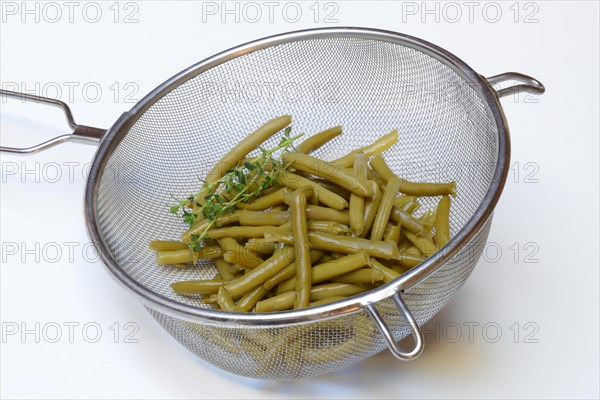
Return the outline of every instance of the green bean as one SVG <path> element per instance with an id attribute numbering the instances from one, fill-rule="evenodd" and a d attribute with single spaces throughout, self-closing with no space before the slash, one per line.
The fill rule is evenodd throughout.
<path id="1" fill-rule="evenodd" d="M 394 280 L 400 276 L 400 274 L 394 270 L 384 265 L 380 262 L 374 258 L 370 258 L 369 263 L 369 264 L 372 268 L 377 270 L 381 272 L 383 275 L 383 281 L 386 283 L 390 282 Z"/>
<path id="2" fill-rule="evenodd" d="M 373 157 L 370 162 L 371 167 L 386 183 L 392 178 L 397 176 L 389 167 L 382 156 L 378 154 Z"/>
<path id="3" fill-rule="evenodd" d="M 266 254 L 272 254 L 275 250 L 276 244 L 272 242 L 265 242 L 264 238 L 251 238 L 245 243 L 245 248 L 255 253 Z"/>
<path id="4" fill-rule="evenodd" d="M 272 136 L 287 126 L 291 123 L 291 116 L 284 115 L 279 117 L 272 119 L 247 136 L 220 159 L 215 165 L 205 178 L 206 183 L 213 183 L 224 176 L 226 172 L 232 168 L 242 159 L 248 154 Z M 208 193 L 205 187 L 195 197 L 195 202 L 202 205 L 206 202 L 205 197 Z M 195 203 L 194 212 L 198 208 Z"/>
<path id="5" fill-rule="evenodd" d="M 243 211 L 240 217 L 239 221 L 240 225 L 262 226 L 265 225 L 280 225 L 290 220 L 290 211 L 274 211 Z"/>
<path id="6" fill-rule="evenodd" d="M 347 298 L 343 296 L 334 296 L 336 297 L 331 297 L 309 303 L 309 307 L 314 307 L 322 305 L 328 304 L 345 299 Z"/>
<path id="7" fill-rule="evenodd" d="M 272 193 L 265 195 L 263 190 L 263 196 L 256 199 L 250 203 L 245 203 L 241 202 L 236 205 L 238 208 L 250 211 L 261 211 L 280 204 L 283 203 L 288 196 L 293 192 L 289 188 L 284 187 Z"/>
<path id="8" fill-rule="evenodd" d="M 383 272 L 373 268 L 362 268 L 355 271 L 340 276 L 333 279 L 334 282 L 343 283 L 356 284 L 373 283 L 385 280 Z"/>
<path id="9" fill-rule="evenodd" d="M 334 234 L 346 234 L 351 232 L 351 229 L 346 225 L 331 221 L 325 221 L 307 220 L 307 228 L 311 231 L 315 231 L 326 232 Z"/>
<path id="10" fill-rule="evenodd" d="M 204 295 L 209 294 L 216 294 L 225 282 L 221 279 L 208 279 L 204 280 L 199 280 L 181 281 L 173 283 L 170 286 L 176 293 L 184 295 L 195 295 L 200 294 Z"/>
<path id="11" fill-rule="evenodd" d="M 374 241 L 380 241 L 382 238 L 387 224 L 389 220 L 392 209 L 394 206 L 394 201 L 398 193 L 398 189 L 400 185 L 400 180 L 394 177 L 389 180 L 382 197 L 381 202 L 377 211 L 370 238 Z"/>
<path id="12" fill-rule="evenodd" d="M 436 245 L 441 248 L 450 240 L 449 211 L 450 213 L 450 200 L 449 196 L 442 196 L 439 201 L 436 213 L 435 226 L 436 233 L 435 236 Z"/>
<path id="13" fill-rule="evenodd" d="M 368 165 L 367 166 L 367 179 L 370 180 L 375 181 L 380 188 L 384 187 L 386 183 L 386 181 L 382 179 L 380 175 L 376 172 Z"/>
<path id="14" fill-rule="evenodd" d="M 258 286 L 252 290 L 245 293 L 235 306 L 234 309 L 235 312 L 248 312 L 252 310 L 258 301 L 262 300 L 268 292 L 268 289 L 266 289 L 262 286 Z"/>
<path id="15" fill-rule="evenodd" d="M 407 213 L 411 214 L 415 212 L 420 206 L 420 205 L 417 201 L 406 204 L 404 207 L 400 208 Z"/>
<path id="16" fill-rule="evenodd" d="M 349 254 L 355 253 L 361 251 L 365 251 L 374 257 L 385 259 L 397 259 L 399 256 L 397 245 L 391 241 L 372 241 L 367 239 L 348 236 L 335 235 L 324 232 L 318 232 L 308 231 L 308 237 L 313 249 Z M 294 244 L 294 239 L 292 234 L 287 232 L 278 231 L 276 232 L 265 234 L 265 241 L 282 242 L 288 244 Z"/>
<path id="17" fill-rule="evenodd" d="M 401 226 L 392 223 L 388 223 L 385 229 L 383 237 L 384 241 L 391 240 L 396 243 L 398 243 L 400 238 L 401 228 Z"/>
<path id="18" fill-rule="evenodd" d="M 416 198 L 415 196 L 401 195 L 395 199 L 394 204 L 398 208 L 402 209 L 408 204 L 416 202 Z"/>
<path id="19" fill-rule="evenodd" d="M 320 202 L 336 210 L 342 210 L 348 207 L 348 203 L 345 199 L 310 180 L 290 172 L 286 171 L 278 175 L 277 182 L 291 189 L 297 189 L 306 186 L 311 186 L 317 194 Z"/>
<path id="20" fill-rule="evenodd" d="M 307 220 L 307 226 L 308 230 L 313 231 L 325 232 L 335 234 L 346 234 L 351 232 L 350 228 L 346 225 L 340 224 L 336 222 L 330 221 L 323 221 Z M 282 225 L 280 228 L 280 232 L 291 231 L 291 229 Z"/>
<path id="21" fill-rule="evenodd" d="M 406 249 L 402 251 L 399 259 L 399 263 L 403 268 L 407 268 L 409 269 L 415 267 L 427 258 L 413 245 L 409 242 L 410 246 Z"/>
<path id="22" fill-rule="evenodd" d="M 324 179 L 316 177 L 311 177 L 310 179 L 319 185 L 332 192 L 338 195 L 346 200 L 350 200 L 351 192 L 345 188 L 339 186 Z"/>
<path id="23" fill-rule="evenodd" d="M 234 301 L 233 300 L 227 291 L 224 287 L 220 287 L 217 293 L 217 303 L 221 309 L 221 310 L 226 311 L 230 311 L 228 312 L 234 311 L 235 305 Z"/>
<path id="24" fill-rule="evenodd" d="M 247 272 L 244 275 L 226 283 L 225 287 L 233 298 L 238 298 L 248 291 L 262 284 L 272 276 L 283 269 L 293 261 L 293 248 L 286 246 L 276 250 L 272 257 L 266 260 L 259 266 L 254 269 Z"/>
<path id="25" fill-rule="evenodd" d="M 307 154 L 313 152 L 341 134 L 342 132 L 342 126 L 336 126 L 311 136 L 295 147 L 297 152 Z"/>
<path id="26" fill-rule="evenodd" d="M 376 216 L 377 211 L 381 202 L 382 197 L 382 193 L 378 185 L 374 181 L 370 181 L 375 192 L 374 197 L 366 199 L 365 203 L 364 220 L 364 227 L 362 233 L 359 235 L 362 237 L 366 237 L 368 233 L 371 229 Z"/>
<path id="27" fill-rule="evenodd" d="M 294 153 L 290 152 L 284 154 L 283 158 L 285 162 L 290 163 L 299 170 L 307 172 L 315 176 L 321 177 L 349 190 L 353 193 L 360 196 L 373 196 L 371 187 L 368 184 L 366 178 L 362 178 L 335 164 L 327 162 L 311 156 L 299 153 Z"/>
<path id="28" fill-rule="evenodd" d="M 234 239 L 230 237 L 224 237 L 219 239 L 219 243 L 224 252 L 223 257 L 227 262 L 235 264 L 247 269 L 252 269 L 262 264 L 265 261 L 259 257 L 254 253 L 242 246 Z"/>
<path id="29" fill-rule="evenodd" d="M 434 243 L 430 240 L 426 238 L 422 237 L 416 235 L 411 232 L 405 232 L 406 237 L 407 237 L 420 252 L 429 257 L 436 253 L 437 249 Z"/>
<path id="30" fill-rule="evenodd" d="M 255 311 L 260 313 L 265 312 L 282 311 L 292 309 L 296 295 L 295 291 L 289 291 L 289 292 L 274 296 L 267 299 L 262 300 L 257 303 L 255 307 Z"/>
<path id="31" fill-rule="evenodd" d="M 376 155 L 370 162 L 371 167 L 387 182 L 393 177 L 397 177 L 401 182 L 399 191 L 407 195 L 420 196 L 427 196 L 450 195 L 448 194 L 456 195 L 456 182 L 438 183 L 427 183 L 413 182 L 403 179 L 398 178 L 396 174 L 392 171 L 380 155 Z"/>
<path id="32" fill-rule="evenodd" d="M 424 229 L 421 235 L 422 236 L 432 241 L 433 241 L 433 235 L 432 231 L 435 226 L 436 211 L 432 211 L 431 209 L 426 211 L 426 212 L 418 218 L 423 223 Z"/>
<path id="33" fill-rule="evenodd" d="M 296 294 L 294 302 L 294 309 L 307 308 L 310 301 L 311 279 L 311 275 L 312 269 L 310 257 L 310 245 L 307 233 L 306 214 L 306 194 L 305 188 L 300 188 L 293 192 L 291 199 L 292 230 L 295 241 L 294 246 L 296 274 Z M 309 186 L 310 192 L 312 190 Z"/>
<path id="34" fill-rule="evenodd" d="M 308 219 L 315 220 L 323 220 L 335 222 L 346 225 L 349 225 L 349 215 L 348 211 L 341 211 L 325 207 L 318 206 L 314 205 L 307 205 L 306 212 Z"/>
<path id="35" fill-rule="evenodd" d="M 221 226 L 233 224 L 238 222 L 241 214 L 242 213 L 238 211 L 231 213 L 226 213 L 219 217 L 215 220 L 205 220 L 197 219 L 197 223 L 191 228 L 184 232 L 181 237 L 184 242 L 188 243 L 192 240 L 191 235 L 194 234 L 198 234 L 212 227 L 221 227 Z"/>
<path id="36" fill-rule="evenodd" d="M 370 289 L 368 287 L 351 284 L 343 283 L 326 283 L 328 284 L 323 284 L 313 287 L 310 293 L 310 301 L 316 301 L 323 300 L 327 298 L 343 296 L 343 297 L 356 295 Z"/>
<path id="37" fill-rule="evenodd" d="M 148 246 L 150 250 L 157 251 L 170 251 L 190 249 L 189 248 L 188 244 L 180 241 L 155 240 L 154 240 L 149 242 Z"/>
<path id="38" fill-rule="evenodd" d="M 217 304 L 217 295 L 215 294 L 209 294 L 211 295 L 206 295 L 202 296 L 201 301 L 204 304 Z"/>
<path id="39" fill-rule="evenodd" d="M 390 217 L 391 220 L 401 225 L 403 232 L 407 230 L 416 234 L 420 234 L 424 231 L 424 227 L 422 222 L 408 213 L 396 207 L 393 207 Z"/>
<path id="40" fill-rule="evenodd" d="M 365 201 L 364 197 L 358 195 L 353 193 L 350 198 L 349 209 L 350 227 L 356 236 L 360 236 L 364 228 L 364 217 Z M 375 195 L 375 190 L 372 185 L 366 180 L 367 176 L 366 166 L 367 160 L 365 153 L 361 152 L 356 154 L 353 167 L 353 172 L 356 176 L 365 181 L 367 185 L 371 186 L 370 189 L 372 193 L 372 196 Z"/>
<path id="41" fill-rule="evenodd" d="M 379 154 L 388 149 L 395 144 L 398 140 L 398 134 L 397 130 L 394 130 L 389 133 L 379 138 L 375 141 L 369 145 L 363 147 L 353 151 L 346 155 L 338 159 L 333 161 L 335 163 L 343 167 L 349 167 L 353 165 L 355 155 L 359 152 L 364 152 L 367 156 L 371 156 L 375 154 Z"/>
<path id="42" fill-rule="evenodd" d="M 296 272 L 296 267 L 294 262 L 267 280 L 263 285 L 263 287 L 269 290 L 278 285 L 278 284 L 295 276 Z M 311 250 L 311 264 L 314 264 L 320 260 L 324 258 L 325 252 L 318 250 Z"/>
<path id="43" fill-rule="evenodd" d="M 219 258 L 214 260 L 215 264 L 216 267 L 219 272 L 219 273 L 225 281 L 229 281 L 233 279 L 234 275 L 232 274 L 231 269 L 232 264 L 231 264 L 223 259 Z"/>
<path id="44" fill-rule="evenodd" d="M 456 195 L 456 184 L 454 181 L 445 183 L 440 183 L 412 182 L 403 180 L 400 187 L 400 192 L 404 193 L 408 195 L 423 196 L 455 195 Z"/>
<path id="45" fill-rule="evenodd" d="M 361 250 L 360 252 L 346 256 L 342 258 L 312 267 L 311 282 L 313 285 L 348 273 L 363 267 L 368 264 L 369 258 L 368 254 Z M 277 292 L 278 294 L 290 290 L 294 290 L 296 285 L 297 277 L 294 277 L 278 285 Z"/>
<path id="46" fill-rule="evenodd" d="M 220 247 L 215 245 L 207 245 L 199 251 L 194 252 L 190 249 L 169 251 L 158 251 L 156 254 L 156 260 L 157 264 L 179 264 L 191 262 L 194 262 L 199 259 L 211 258 L 213 259 L 222 257 L 223 253 Z"/>
<path id="47" fill-rule="evenodd" d="M 270 232 L 277 231 L 280 227 L 272 226 L 262 226 L 258 227 L 250 226 L 233 226 L 235 227 L 219 228 L 213 229 L 206 231 L 205 236 L 207 238 L 219 239 L 227 237 L 240 238 L 249 238 L 264 237 L 265 234 Z"/>

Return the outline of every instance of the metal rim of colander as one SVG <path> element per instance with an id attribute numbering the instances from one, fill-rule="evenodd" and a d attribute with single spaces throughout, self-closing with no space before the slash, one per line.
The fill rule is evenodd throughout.
<path id="1" fill-rule="evenodd" d="M 182 71 L 163 83 L 147 95 L 128 112 L 124 113 L 102 138 L 89 173 L 85 196 L 85 214 L 87 230 L 101 258 L 115 280 L 142 300 L 144 305 L 167 315 L 193 322 L 216 323 L 220 326 L 231 326 L 260 327 L 314 322 L 358 312 L 366 306 L 382 301 L 419 283 L 440 268 L 471 240 L 489 218 L 500 196 L 507 177 L 510 151 L 510 145 L 508 127 L 497 95 L 488 81 L 456 56 L 433 44 L 418 38 L 396 32 L 369 28 L 349 27 L 337 27 L 296 31 L 268 37 L 246 43 L 214 55 Z M 326 305 L 298 310 L 269 313 L 234 313 L 196 307 L 173 300 L 154 292 L 140 284 L 123 270 L 112 255 L 103 239 L 98 226 L 98 188 L 104 167 L 110 156 L 131 127 L 149 107 L 180 84 L 213 67 L 247 53 L 290 42 L 312 39 L 320 39 L 334 37 L 357 38 L 382 41 L 409 47 L 427 54 L 453 69 L 480 97 L 487 106 L 487 111 L 497 128 L 498 151 L 496 165 L 490 186 L 479 206 L 466 224 L 440 251 L 394 281 L 360 295 Z"/>

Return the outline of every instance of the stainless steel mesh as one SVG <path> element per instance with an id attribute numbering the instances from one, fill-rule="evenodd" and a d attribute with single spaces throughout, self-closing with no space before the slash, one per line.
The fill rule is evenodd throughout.
<path id="1" fill-rule="evenodd" d="M 140 116 L 108 158 L 97 186 L 97 216 L 99 232 L 106 246 L 123 271 L 149 290 L 178 302 L 205 308 L 199 301 L 174 294 L 168 285 L 174 281 L 212 277 L 216 272 L 211 264 L 183 269 L 157 266 L 147 244 L 150 239 L 177 239 L 185 228 L 180 219 L 168 213 L 167 205 L 197 190 L 204 175 L 226 151 L 266 120 L 282 114 L 293 115 L 293 131 L 311 134 L 337 124 L 344 125 L 344 135 L 317 153 L 320 158 L 333 159 L 395 128 L 399 130 L 400 142 L 384 156 L 398 174 L 408 179 L 431 181 L 457 180 L 458 194 L 452 206 L 451 233 L 457 233 L 472 216 L 490 187 L 498 153 L 498 130 L 486 104 L 465 78 L 445 63 L 412 46 L 354 37 L 329 37 L 294 41 L 239 55 L 180 84 L 153 104 Z M 236 327 L 186 322 L 148 308 L 159 323 L 187 348 L 218 367 L 241 375 L 272 379 L 292 379 L 322 374 L 356 363 L 382 350 L 385 346 L 383 339 L 365 312 L 299 325 Z M 443 307 L 464 283 L 480 256 L 491 224 L 491 217 L 468 245 L 433 275 L 408 291 L 404 298 L 420 325 L 425 323 Z M 393 303 L 386 301 L 377 304 L 398 340 L 410 333 Z M 430 199 L 424 206 L 433 206 L 436 199 Z"/>

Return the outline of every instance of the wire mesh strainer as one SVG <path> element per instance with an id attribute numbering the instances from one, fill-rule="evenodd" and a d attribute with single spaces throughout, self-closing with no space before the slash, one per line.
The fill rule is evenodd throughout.
<path id="1" fill-rule="evenodd" d="M 3 91 L 4 95 L 50 103 L 62 107 L 74 132 L 26 149 L 3 147 L 2 152 L 29 153 L 69 140 L 100 142 L 87 182 L 85 214 L 89 233 L 111 275 L 139 298 L 157 321 L 185 347 L 216 366 L 239 375 L 270 379 L 294 379 L 327 373 L 356 363 L 388 347 L 399 359 L 413 359 L 424 349 L 419 326 L 428 321 L 449 301 L 467 279 L 483 251 L 492 219 L 492 212 L 504 185 L 509 163 L 509 135 L 498 98 L 521 90 L 541 94 L 545 89 L 538 80 L 513 72 L 485 79 L 455 56 L 425 41 L 393 32 L 359 28 L 334 28 L 293 32 L 262 39 L 225 51 L 184 70 L 155 89 L 106 131 L 75 124 L 67 105 L 59 101 Z M 294 131 L 311 133 L 336 124 L 344 125 L 344 137 L 316 153 L 318 157 L 333 159 L 396 127 L 400 134 L 399 143 L 384 155 L 391 168 L 403 178 L 424 181 L 457 181 L 458 190 L 451 216 L 452 239 L 441 251 L 395 281 L 361 295 L 316 308 L 267 314 L 235 314 L 210 309 L 195 299 L 177 296 L 168 285 L 175 281 L 213 277 L 215 269 L 209 262 L 201 268 L 159 268 L 146 244 L 153 238 L 176 239 L 185 227 L 165 210 L 174 195 L 181 198 L 198 189 L 198 178 L 204 175 L 228 149 L 265 121 L 280 114 L 292 114 Z M 509 80 L 521 82 L 517 85 L 496 91 L 491 86 Z M 398 342 L 410 335 L 414 337 L 411 349 Z M 145 213 L 140 217 L 140 201 Z"/>

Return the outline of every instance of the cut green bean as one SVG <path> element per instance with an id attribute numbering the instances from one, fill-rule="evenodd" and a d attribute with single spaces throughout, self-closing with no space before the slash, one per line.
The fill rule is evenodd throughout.
<path id="1" fill-rule="evenodd" d="M 348 203 L 345 199 L 310 180 L 301 176 L 286 171 L 278 175 L 277 182 L 291 189 L 296 189 L 307 186 L 311 186 L 318 196 L 320 202 L 336 210 L 342 210 L 348 207 Z"/>
<path id="2" fill-rule="evenodd" d="M 252 252 L 262 254 L 273 254 L 276 247 L 276 243 L 271 242 L 267 242 L 262 238 L 251 238 L 245 243 L 245 248 Z"/>
<path id="3" fill-rule="evenodd" d="M 311 231 L 316 231 L 325 232 L 333 234 L 347 234 L 351 232 L 351 229 L 346 225 L 331 221 L 327 221 L 307 220 L 307 228 Z"/>
<path id="4" fill-rule="evenodd" d="M 398 134 L 397 130 L 394 130 L 389 133 L 379 138 L 375 141 L 369 145 L 363 147 L 353 151 L 346 155 L 334 161 L 333 162 L 343 167 L 351 167 L 353 164 L 355 155 L 359 152 L 364 152 L 368 156 L 370 156 L 381 153 L 389 148 L 395 144 L 398 140 Z"/>
<path id="5" fill-rule="evenodd" d="M 295 240 L 294 246 L 296 274 L 296 294 L 294 302 L 294 309 L 299 309 L 308 307 L 310 301 L 311 277 L 312 267 L 310 257 L 310 245 L 307 233 L 306 208 L 306 197 L 305 188 L 299 188 L 291 195 L 291 212 L 292 230 Z M 313 191 L 309 186 L 311 193 Z"/>
<path id="6" fill-rule="evenodd" d="M 295 147 L 297 152 L 306 154 L 310 154 L 341 134 L 342 134 L 342 126 L 336 126 L 311 136 Z"/>
<path id="7" fill-rule="evenodd" d="M 270 211 L 244 211 L 241 213 L 239 221 L 240 225 L 261 226 L 268 225 L 275 226 L 280 225 L 290 220 L 290 211 Z"/>
<path id="8" fill-rule="evenodd" d="M 388 240 L 390 240 L 396 243 L 398 243 L 400 238 L 401 230 L 401 226 L 392 223 L 388 223 L 385 229 L 383 239 L 387 241 Z"/>
<path id="9" fill-rule="evenodd" d="M 370 289 L 370 288 L 363 286 L 353 284 L 341 283 L 330 283 L 318 285 L 313 287 L 310 293 L 310 300 L 314 302 L 314 301 L 318 301 L 333 297 L 347 297 L 355 295 L 363 292 Z"/>
<path id="10" fill-rule="evenodd" d="M 316 177 L 311 177 L 311 180 L 328 190 L 338 195 L 348 201 L 350 198 L 351 192 L 348 190 L 330 182 L 324 179 Z"/>
<path id="11" fill-rule="evenodd" d="M 402 209 L 408 204 L 416 202 L 416 198 L 415 196 L 401 195 L 395 199 L 394 204 L 398 208 Z"/>
<path id="12" fill-rule="evenodd" d="M 306 211 L 307 217 L 312 220 L 323 220 L 335 222 L 345 225 L 349 225 L 349 215 L 348 211 L 341 211 L 325 207 L 318 206 L 314 205 L 307 205 Z"/>
<path id="13" fill-rule="evenodd" d="M 170 285 L 171 287 L 176 293 L 184 295 L 201 295 L 216 294 L 225 282 L 221 279 L 208 279 L 206 280 L 195 280 L 175 282 Z"/>
<path id="14" fill-rule="evenodd" d="M 420 234 L 424 231 L 424 227 L 422 222 L 408 213 L 396 207 L 393 207 L 390 217 L 391 220 L 401 225 L 403 231 L 407 230 L 416 234 Z"/>
<path id="15" fill-rule="evenodd" d="M 450 200 L 449 196 L 442 196 L 439 201 L 436 213 L 435 226 L 436 231 L 435 236 L 436 245 L 440 248 L 444 246 L 449 241 L 450 237 L 449 213 L 450 211 Z"/>
<path id="16" fill-rule="evenodd" d="M 262 300 L 257 303 L 255 307 L 255 312 L 260 312 L 258 313 L 267 312 L 282 311 L 292 309 L 293 307 L 296 294 L 293 290 L 289 292 L 285 293 L 271 297 L 267 299 Z"/>
<path id="17" fill-rule="evenodd" d="M 252 270 L 248 271 L 244 275 L 226 283 L 225 287 L 233 298 L 239 298 L 248 291 L 264 283 L 268 279 L 283 269 L 292 262 L 294 261 L 294 250 L 289 246 L 285 246 L 284 248 L 278 249 L 275 252 L 272 257 L 266 260 L 259 266 Z"/>
<path id="18" fill-rule="evenodd" d="M 437 248 L 434 243 L 430 240 L 426 238 L 422 237 L 416 235 L 411 232 L 405 232 L 406 237 L 407 237 L 420 252 L 429 257 L 435 254 L 437 250 Z"/>
<path id="19" fill-rule="evenodd" d="M 394 206 L 394 201 L 396 198 L 400 184 L 400 180 L 398 178 L 394 177 L 389 180 L 384 191 L 381 202 L 377 211 L 370 238 L 374 241 L 380 241 L 383 237 L 385 230 L 385 228 L 390 218 L 391 213 Z"/>
<path id="20" fill-rule="evenodd" d="M 363 251 L 346 256 L 336 260 L 325 263 L 312 267 L 311 282 L 313 285 L 351 272 L 367 265 L 369 261 L 369 257 L 367 253 Z M 280 293 L 294 289 L 296 285 L 297 277 L 294 277 L 278 285 L 277 292 Z"/>
<path id="21" fill-rule="evenodd" d="M 402 180 L 400 187 L 400 192 L 408 195 L 421 196 L 428 196 L 451 195 L 456 195 L 456 184 L 453 180 L 452 182 L 440 183 L 413 182 Z"/>
<path id="22" fill-rule="evenodd" d="M 211 294 L 209 295 L 205 295 L 201 297 L 201 302 L 204 304 L 217 305 L 217 295 L 215 294 Z"/>
<path id="23" fill-rule="evenodd" d="M 277 190 L 272 193 L 262 196 L 256 199 L 250 203 L 245 203 L 241 202 L 237 204 L 238 208 L 250 211 L 260 211 L 265 210 L 271 207 L 284 203 L 285 199 L 293 192 L 288 188 L 284 187 Z"/>
<path id="24" fill-rule="evenodd" d="M 268 289 L 266 289 L 262 286 L 258 286 L 252 290 L 245 293 L 235 306 L 234 309 L 235 312 L 249 312 L 254 308 L 258 301 L 262 300 L 268 292 Z"/>
<path id="25" fill-rule="evenodd" d="M 365 223 L 364 219 L 365 201 L 365 197 L 352 193 L 349 202 L 349 211 L 350 227 L 356 236 L 360 236 L 364 228 Z M 366 168 L 367 162 L 367 158 L 364 152 L 358 152 L 355 157 L 353 168 L 354 175 L 363 180 L 370 186 L 371 196 L 374 196 L 376 191 L 367 179 L 367 173 Z"/>
<path id="26" fill-rule="evenodd" d="M 219 243 L 224 252 L 223 257 L 227 262 L 235 264 L 247 269 L 252 269 L 260 265 L 265 261 L 258 256 L 258 255 L 250 251 L 243 246 L 242 246 L 234 239 L 230 237 L 224 237 L 219 239 Z"/>
<path id="27" fill-rule="evenodd" d="M 250 238 L 263 237 L 266 233 L 278 231 L 279 227 L 275 226 L 262 226 L 258 227 L 250 226 L 234 226 L 232 227 L 211 229 L 205 232 L 205 237 L 208 238 L 219 239 L 228 237 L 233 238 Z"/>
<path id="28" fill-rule="evenodd" d="M 227 225 L 233 224 L 238 222 L 241 214 L 241 212 L 237 211 L 230 213 L 226 213 L 219 217 L 215 220 L 197 219 L 197 223 L 191 228 L 182 234 L 182 240 L 187 243 L 191 242 L 192 239 L 191 234 L 199 234 L 203 232 L 211 227 L 218 228 Z"/>
<path id="29" fill-rule="evenodd" d="M 328 304 L 345 299 L 346 299 L 346 297 L 340 296 L 334 296 L 336 297 L 331 297 L 309 303 L 310 308 L 311 307 L 316 307 L 322 305 Z"/>
<path id="30" fill-rule="evenodd" d="M 189 244 L 179 241 L 158 240 L 150 241 L 148 246 L 150 250 L 157 251 L 167 251 L 184 250 L 189 249 Z"/>
<path id="31" fill-rule="evenodd" d="M 364 227 L 362 233 L 359 235 L 362 237 L 366 237 L 369 232 L 372 228 L 382 197 L 382 193 L 379 187 L 376 182 L 370 181 L 375 193 L 373 197 L 365 200 L 364 221 Z"/>
<path id="32" fill-rule="evenodd" d="M 394 280 L 400 276 L 400 274 L 394 270 L 384 265 L 380 262 L 374 258 L 370 258 L 369 264 L 373 269 L 377 270 L 383 274 L 383 281 L 386 283 L 390 282 Z"/>
<path id="33" fill-rule="evenodd" d="M 340 276 L 332 279 L 335 282 L 341 283 L 358 284 L 373 283 L 383 281 L 384 279 L 384 273 L 376 269 L 372 268 L 361 268 L 357 270 Z"/>
<path id="34" fill-rule="evenodd" d="M 233 300 L 227 291 L 224 287 L 220 287 L 217 293 L 217 303 L 221 309 L 221 310 L 226 311 L 230 311 L 228 312 L 234 311 L 235 305 L 234 301 Z"/>
<path id="35" fill-rule="evenodd" d="M 346 169 L 339 166 L 305 154 L 289 152 L 285 154 L 283 158 L 285 162 L 290 163 L 299 170 L 307 172 L 315 176 L 321 177 L 349 190 L 353 193 L 360 196 L 373 196 L 371 187 L 368 184 L 366 178 L 362 178 Z"/>
<path id="36" fill-rule="evenodd" d="M 389 241 L 373 241 L 366 239 L 347 236 L 335 235 L 323 232 L 318 232 L 308 231 L 308 237 L 313 249 L 323 250 L 333 252 L 349 254 L 355 253 L 361 251 L 365 251 L 374 257 L 385 259 L 398 259 L 399 255 L 398 249 L 396 243 Z M 294 240 L 293 236 L 291 232 L 281 231 L 265 234 L 265 241 L 282 242 L 288 244 L 293 244 Z"/>
<path id="37" fill-rule="evenodd" d="M 276 286 L 280 283 L 289 279 L 295 276 L 296 272 L 296 268 L 295 263 L 291 263 L 291 264 L 267 280 L 263 285 L 266 289 L 271 289 Z M 317 250 L 311 250 L 311 263 L 313 265 L 323 258 L 325 254 L 323 251 Z"/>
<path id="38" fill-rule="evenodd" d="M 207 245 L 199 251 L 193 251 L 189 249 L 169 251 L 158 251 L 156 254 L 156 260 L 157 264 L 180 264 L 194 262 L 199 259 L 218 258 L 222 257 L 223 253 L 220 247 L 215 245 Z"/>
<path id="39" fill-rule="evenodd" d="M 214 260 L 215 264 L 216 267 L 223 279 L 223 280 L 228 281 L 234 279 L 234 275 L 231 271 L 231 266 L 233 265 L 223 259 L 219 258 Z"/>
<path id="40" fill-rule="evenodd" d="M 418 265 L 425 260 L 425 256 L 414 246 L 410 246 L 408 249 L 400 253 L 399 264 L 406 268 L 412 268 Z"/>
<path id="41" fill-rule="evenodd" d="M 418 196 L 432 196 L 456 194 L 456 182 L 438 183 L 430 183 L 412 182 L 398 177 L 388 166 L 383 157 L 376 155 L 370 162 L 371 167 L 387 182 L 393 177 L 399 178 L 401 182 L 399 191 L 407 195 Z"/>

